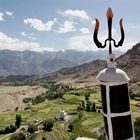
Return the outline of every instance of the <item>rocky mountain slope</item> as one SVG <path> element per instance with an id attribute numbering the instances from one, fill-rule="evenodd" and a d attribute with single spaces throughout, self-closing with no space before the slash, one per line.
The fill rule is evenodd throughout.
<path id="1" fill-rule="evenodd" d="M 134 45 L 132 49 L 127 51 L 124 55 L 120 56 L 117 61 L 118 63 L 118 67 L 119 67 L 125 71 L 127 73 L 131 80 L 130 81 L 130 87 L 134 89 L 132 90 L 139 90 L 140 92 L 140 43 L 136 44 L 135 47 Z"/>
<path id="2" fill-rule="evenodd" d="M 87 63 L 85 63 L 81 65 L 75 67 L 69 68 L 64 68 L 59 71 L 49 74 L 43 76 L 38 79 L 35 78 L 34 80 L 36 81 L 41 80 L 39 81 L 49 80 L 54 81 L 60 83 L 66 84 L 76 87 L 74 86 L 79 87 L 92 86 L 97 84 L 96 80 L 95 79 L 97 73 L 101 70 L 106 67 L 106 62 L 102 60 L 97 60 Z"/>
<path id="3" fill-rule="evenodd" d="M 107 53 L 106 51 L 95 52 L 91 51 L 83 52 L 72 50 L 61 51 L 53 52 L 48 52 L 46 51 L 42 52 L 24 51 L 16 51 L 4 50 L 0 50 L 0 76 L 15 75 L 43 75 L 45 74 L 54 72 L 66 67 L 71 67 L 84 63 L 89 62 L 96 59 L 104 59 Z M 115 52 L 119 55 L 122 53 L 120 52 Z"/>
<path id="4" fill-rule="evenodd" d="M 42 79 L 46 79 L 53 80 L 60 83 L 70 84 L 74 86 L 89 86 L 97 84 L 95 78 L 100 70 L 101 70 L 106 67 L 106 62 L 102 60 L 98 60 L 83 64 L 82 65 L 70 68 L 65 68 L 61 70 L 48 75 L 42 77 Z M 137 89 L 140 87 L 140 43 L 138 43 L 130 50 L 129 50 L 123 55 L 122 55 L 118 58 L 117 59 L 117 67 L 122 69 L 127 73 L 131 80 L 130 81 L 130 85 Z"/>
<path id="5" fill-rule="evenodd" d="M 64 68 L 58 71 L 41 76 L 36 76 L 33 78 L 32 79 L 33 76 L 19 76 L 21 77 L 16 76 L 16 80 L 17 79 L 23 79 L 18 81 L 23 81 L 29 78 L 30 78 L 31 81 L 35 81 L 39 82 L 41 80 L 51 80 L 61 83 L 67 84 L 78 87 L 89 86 L 96 85 L 97 83 L 97 82 L 95 78 L 100 70 L 101 70 L 106 67 L 106 61 L 100 60 L 96 60 L 77 66 Z M 134 88 L 132 89 L 140 90 L 140 47 L 140 43 L 138 43 L 131 49 L 129 50 L 124 54 L 117 58 L 117 67 L 122 69 L 127 73 L 131 80 L 130 81 L 130 87 Z M 55 68 L 55 64 L 58 68 L 57 62 L 60 66 L 61 62 L 60 63 L 59 59 L 55 59 L 53 63 L 54 63 L 54 65 L 50 65 L 52 60 L 49 59 L 43 62 L 41 67 L 46 70 L 50 72 L 52 71 L 46 66 L 49 66 L 53 68 L 51 69 L 58 70 L 56 69 Z M 9 76 L 11 77 L 8 77 L 8 83 L 14 80 L 10 80 L 15 78 L 13 75 L 13 77 Z M 0 76 L 1 81 L 0 82 L 3 82 L 3 79 L 5 83 L 7 80 L 7 78 L 1 78 Z M 68 61 L 64 61 L 65 65 L 67 65 Z M 30 53 L 29 57 L 33 56 Z"/>

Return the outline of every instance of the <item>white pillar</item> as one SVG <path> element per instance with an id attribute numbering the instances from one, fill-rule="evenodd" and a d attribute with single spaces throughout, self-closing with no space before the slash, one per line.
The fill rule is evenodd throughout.
<path id="1" fill-rule="evenodd" d="M 128 84 L 129 78 L 125 72 L 120 69 L 116 68 L 114 62 L 108 62 L 108 68 L 105 69 L 100 72 L 96 78 L 100 83 L 101 87 L 102 102 L 103 110 L 103 114 L 105 126 L 107 137 L 110 140 L 135 140 L 134 131 L 132 124 L 131 111 L 129 98 L 128 91 Z M 112 63 L 113 65 L 110 64 Z"/>

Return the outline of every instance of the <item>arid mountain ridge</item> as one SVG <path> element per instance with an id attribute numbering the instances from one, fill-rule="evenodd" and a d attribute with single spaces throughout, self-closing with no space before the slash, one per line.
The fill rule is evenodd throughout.
<path id="1" fill-rule="evenodd" d="M 69 68 L 64 68 L 59 71 L 43 76 L 41 79 L 47 79 L 55 81 L 59 83 L 69 84 L 69 85 L 82 87 L 85 86 L 89 86 L 96 85 L 97 83 L 95 76 L 96 77 L 100 70 L 105 69 L 103 68 L 107 67 L 106 61 L 101 60 L 97 60 L 87 63 L 85 63 L 81 65 L 75 67 Z M 130 81 L 130 86 L 137 90 L 138 88 L 140 91 L 140 43 L 138 43 L 129 50 L 124 54 L 117 58 L 117 67 L 123 70 L 127 73 L 131 80 Z"/>
<path id="2" fill-rule="evenodd" d="M 73 67 L 64 68 L 55 72 L 51 73 L 41 76 L 28 76 L 30 75 L 10 76 L 3 78 L 5 79 L 0 78 L 1 82 L 0 80 L 1 84 L 3 82 L 25 81 L 23 80 L 29 79 L 29 81 L 38 82 L 48 80 L 54 81 L 58 83 L 68 84 L 69 85 L 77 87 L 81 87 L 97 85 L 96 77 L 99 72 L 100 71 L 105 68 L 107 67 L 106 61 L 97 59 L 99 60 L 96 60 Z M 140 43 L 138 43 L 129 50 L 124 54 L 117 58 L 117 67 L 123 70 L 127 73 L 131 80 L 130 81 L 130 87 L 132 87 L 135 91 L 135 89 L 140 91 L 140 48 Z"/>
<path id="3" fill-rule="evenodd" d="M 85 52 L 73 50 L 57 51 L 50 52 L 48 51 L 40 52 L 28 51 L 30 50 L 22 51 L 18 51 L 4 50 L 0 50 L 0 76 L 17 75 L 42 75 L 54 72 L 66 67 L 73 67 L 79 65 L 83 63 L 89 62 L 96 59 L 104 59 L 106 55 L 107 51 L 93 52 L 95 51 L 87 51 Z M 118 52 L 120 51 L 116 52 L 118 55 L 122 54 L 122 52 Z"/>

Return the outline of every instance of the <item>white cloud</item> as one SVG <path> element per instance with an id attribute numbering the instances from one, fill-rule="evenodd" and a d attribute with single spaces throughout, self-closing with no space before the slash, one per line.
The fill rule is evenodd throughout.
<path id="1" fill-rule="evenodd" d="M 33 28 L 39 31 L 51 31 L 53 26 L 56 21 L 56 19 L 52 20 L 47 21 L 49 22 L 44 23 L 40 20 L 39 19 L 27 18 L 28 19 L 24 19 L 24 23 L 27 24 L 28 24 Z"/>
<path id="2" fill-rule="evenodd" d="M 9 16 L 13 16 L 13 12 L 7 11 L 5 11 L 5 14 Z"/>
<path id="3" fill-rule="evenodd" d="M 83 34 L 89 34 L 90 32 L 88 28 L 81 28 L 79 31 Z"/>
<path id="4" fill-rule="evenodd" d="M 36 42 L 34 42 L 22 41 L 16 38 L 12 38 L 7 36 L 7 35 L 2 32 L 0 32 L 0 50 L 4 49 L 15 50 L 23 51 L 26 50 L 39 51 L 37 52 L 51 50 L 52 52 L 53 48 L 40 47 L 42 46 Z"/>
<path id="5" fill-rule="evenodd" d="M 70 49 L 73 49 L 81 51 L 89 51 L 87 50 L 91 51 L 90 50 L 92 51 L 103 50 L 98 48 L 97 47 L 94 43 L 93 41 L 92 34 L 88 34 L 86 35 L 76 36 L 72 37 L 68 40 L 68 44 Z M 132 37 L 126 37 L 124 41 L 123 45 L 117 48 L 116 49 L 113 45 L 113 41 L 112 44 L 113 51 L 117 50 L 115 51 L 120 51 L 125 52 L 130 49 L 137 43 L 140 41 L 136 38 Z M 106 32 L 104 31 L 105 32 L 100 33 L 98 39 L 99 37 L 100 42 L 104 45 L 105 38 L 106 40 L 107 38 L 107 33 L 108 35 L 107 31 L 105 35 L 104 33 Z M 113 32 L 116 34 L 114 34 L 114 38 L 116 41 L 117 43 L 120 39 L 120 33 L 117 32 L 117 34 L 115 28 Z M 106 48 L 104 48 L 104 50 L 108 50 L 109 49 L 108 45 L 108 41 L 107 44 Z"/>
<path id="6" fill-rule="evenodd" d="M 4 12 L 0 12 L 0 21 L 4 21 L 5 16 L 13 16 L 13 12 L 5 11 Z"/>
<path id="7" fill-rule="evenodd" d="M 29 35 L 24 32 L 19 33 L 23 36 L 27 36 Z"/>
<path id="8" fill-rule="evenodd" d="M 92 20 L 91 23 L 93 25 L 95 25 L 96 21 L 94 20 Z"/>
<path id="9" fill-rule="evenodd" d="M 23 32 L 21 32 L 20 35 L 28 38 L 34 40 L 36 40 L 35 36 L 34 38 L 34 33 L 31 33 L 29 36 L 27 33 Z"/>
<path id="10" fill-rule="evenodd" d="M 77 10 L 79 9 L 75 10 L 71 10 L 69 9 L 65 11 L 64 10 L 64 15 L 69 16 L 77 17 L 85 20 L 89 20 L 90 18 L 89 17 L 84 10 Z"/>
<path id="11" fill-rule="evenodd" d="M 35 37 L 29 36 L 28 37 L 28 38 L 33 40 L 37 40 Z"/>
<path id="12" fill-rule="evenodd" d="M 0 12 L 0 21 L 4 21 L 4 13 Z"/>
<path id="13" fill-rule="evenodd" d="M 66 20 L 65 20 L 63 25 L 60 26 L 58 31 L 56 32 L 63 33 L 72 32 L 76 30 L 73 24 L 74 24 L 74 22 Z"/>
<path id="14" fill-rule="evenodd" d="M 73 49 L 81 51 L 86 51 L 90 50 L 95 51 L 99 50 L 94 44 L 92 39 L 92 35 L 84 35 L 80 36 L 76 36 L 69 39 L 68 44 L 69 42 L 69 46 L 72 50 Z"/>

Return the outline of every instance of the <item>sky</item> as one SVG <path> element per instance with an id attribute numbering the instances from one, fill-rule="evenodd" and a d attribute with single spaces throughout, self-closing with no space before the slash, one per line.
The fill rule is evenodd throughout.
<path id="1" fill-rule="evenodd" d="M 111 7 L 113 11 L 113 20 L 112 27 L 113 37 L 117 42 L 120 38 L 120 34 L 119 23 L 120 18 L 123 18 L 123 23 L 125 34 L 125 40 L 123 46 L 113 50 L 127 51 L 129 49 L 134 45 L 140 42 L 140 20 L 139 16 L 140 10 L 140 1 L 136 0 L 74 0 L 0 0 L 0 50 L 6 49 L 22 51 L 24 50 L 39 51 L 57 51 L 61 50 L 74 49 L 80 51 L 95 51 L 99 50 L 95 45 L 92 39 L 93 34 L 95 25 L 95 18 L 98 18 L 100 23 L 99 33 L 98 37 L 101 42 L 104 43 L 104 40 L 107 39 L 108 34 L 107 25 L 106 12 L 109 7 Z M 108 50 L 108 47 L 104 48 Z"/>

